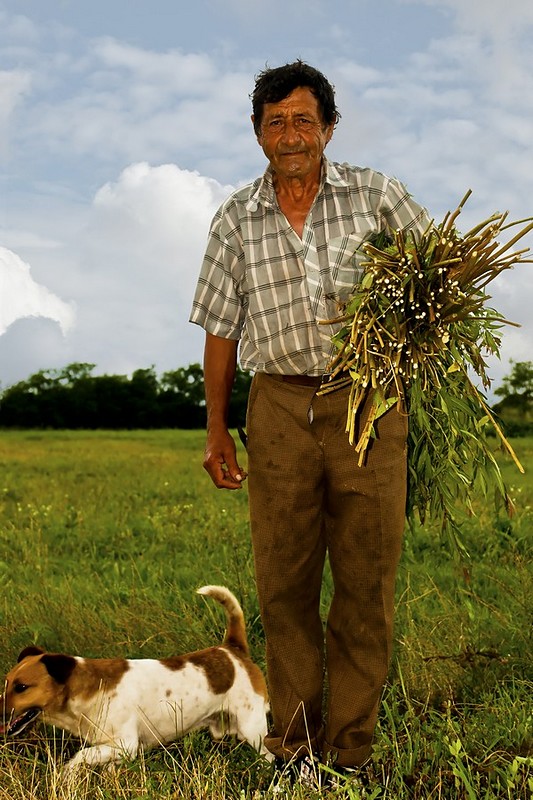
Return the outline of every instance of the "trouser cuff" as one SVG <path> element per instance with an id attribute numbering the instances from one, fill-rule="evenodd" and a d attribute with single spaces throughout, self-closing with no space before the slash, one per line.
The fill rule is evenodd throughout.
<path id="1" fill-rule="evenodd" d="M 273 735 L 266 735 L 264 743 L 268 750 L 277 758 L 288 761 L 295 757 L 302 757 L 307 754 L 316 755 L 321 753 L 323 744 L 320 737 L 310 738 L 304 740 L 298 741 L 287 742 L 285 738 Z"/>
<path id="2" fill-rule="evenodd" d="M 342 749 L 332 746 L 325 742 L 323 748 L 323 762 L 330 763 L 340 767 L 361 767 L 368 761 L 372 753 L 372 744 L 365 745 L 354 749 Z"/>

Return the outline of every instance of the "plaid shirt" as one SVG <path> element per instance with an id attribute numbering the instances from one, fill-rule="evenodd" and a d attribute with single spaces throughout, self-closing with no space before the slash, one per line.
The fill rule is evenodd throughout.
<path id="1" fill-rule="evenodd" d="M 347 299 L 362 276 L 361 263 L 366 259 L 360 244 L 382 230 L 409 229 L 424 230 L 430 222 L 425 210 L 415 203 L 401 183 L 373 170 L 325 161 L 320 188 L 306 220 L 301 240 L 278 207 L 270 169 L 253 183 L 234 192 L 223 204 L 214 217 L 194 299 L 190 320 L 215 336 L 240 340 L 240 359 L 243 369 L 273 373 L 323 375 L 332 354 L 331 337 L 338 326 L 320 323 L 338 316 L 340 305 Z"/>

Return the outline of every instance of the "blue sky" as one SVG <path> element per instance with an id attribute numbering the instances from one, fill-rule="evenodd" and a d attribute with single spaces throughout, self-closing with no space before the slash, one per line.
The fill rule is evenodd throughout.
<path id="1" fill-rule="evenodd" d="M 0 0 L 0 386 L 6 386 L 40 369 L 81 361 L 96 363 L 98 373 L 126 374 L 153 365 L 158 372 L 202 360 L 203 334 L 186 321 L 211 217 L 230 189 L 252 179 L 264 170 L 264 157 L 253 136 L 249 118 L 254 75 L 267 64 L 274 66 L 300 57 L 322 70 L 334 84 L 342 117 L 328 150 L 330 158 L 373 167 L 400 178 L 438 221 L 470 188 L 474 192 L 460 220 L 464 229 L 497 211 L 509 210 L 511 220 L 533 215 L 533 6 L 526 0 L 325 0 L 200 0 L 188 4 L 159 0 Z M 530 361 L 533 348 L 533 265 L 523 265 L 501 277 L 492 287 L 492 305 L 523 327 L 504 329 L 501 363 L 490 363 L 495 384 L 509 371 L 509 359 Z"/>

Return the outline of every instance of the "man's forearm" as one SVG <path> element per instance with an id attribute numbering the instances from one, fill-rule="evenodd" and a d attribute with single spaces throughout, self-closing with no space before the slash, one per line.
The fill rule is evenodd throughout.
<path id="1" fill-rule="evenodd" d="M 228 414 L 231 395 L 234 383 L 236 371 L 238 341 L 225 339 L 208 334 L 206 336 L 204 355 L 204 382 L 206 403 L 208 431 L 227 429 Z"/>

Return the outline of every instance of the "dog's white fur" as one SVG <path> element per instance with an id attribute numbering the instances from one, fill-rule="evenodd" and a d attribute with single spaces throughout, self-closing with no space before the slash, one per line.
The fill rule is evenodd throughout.
<path id="1" fill-rule="evenodd" d="M 66 765 L 70 770 L 82 764 L 98 764 L 135 757 L 140 749 L 168 743 L 195 729 L 208 726 L 215 739 L 228 732 L 247 742 L 267 758 L 271 757 L 262 742 L 266 734 L 268 705 L 266 685 L 260 669 L 250 660 L 242 610 L 234 595 L 224 586 L 203 586 L 198 592 L 212 597 L 224 606 L 227 618 L 226 636 L 222 645 L 167 659 L 90 659 L 46 652 L 34 646 L 22 651 L 17 664 L 6 677 L 5 690 L 0 700 L 0 731 L 18 733 L 40 715 L 43 721 L 70 732 L 90 745 L 82 748 Z"/>

